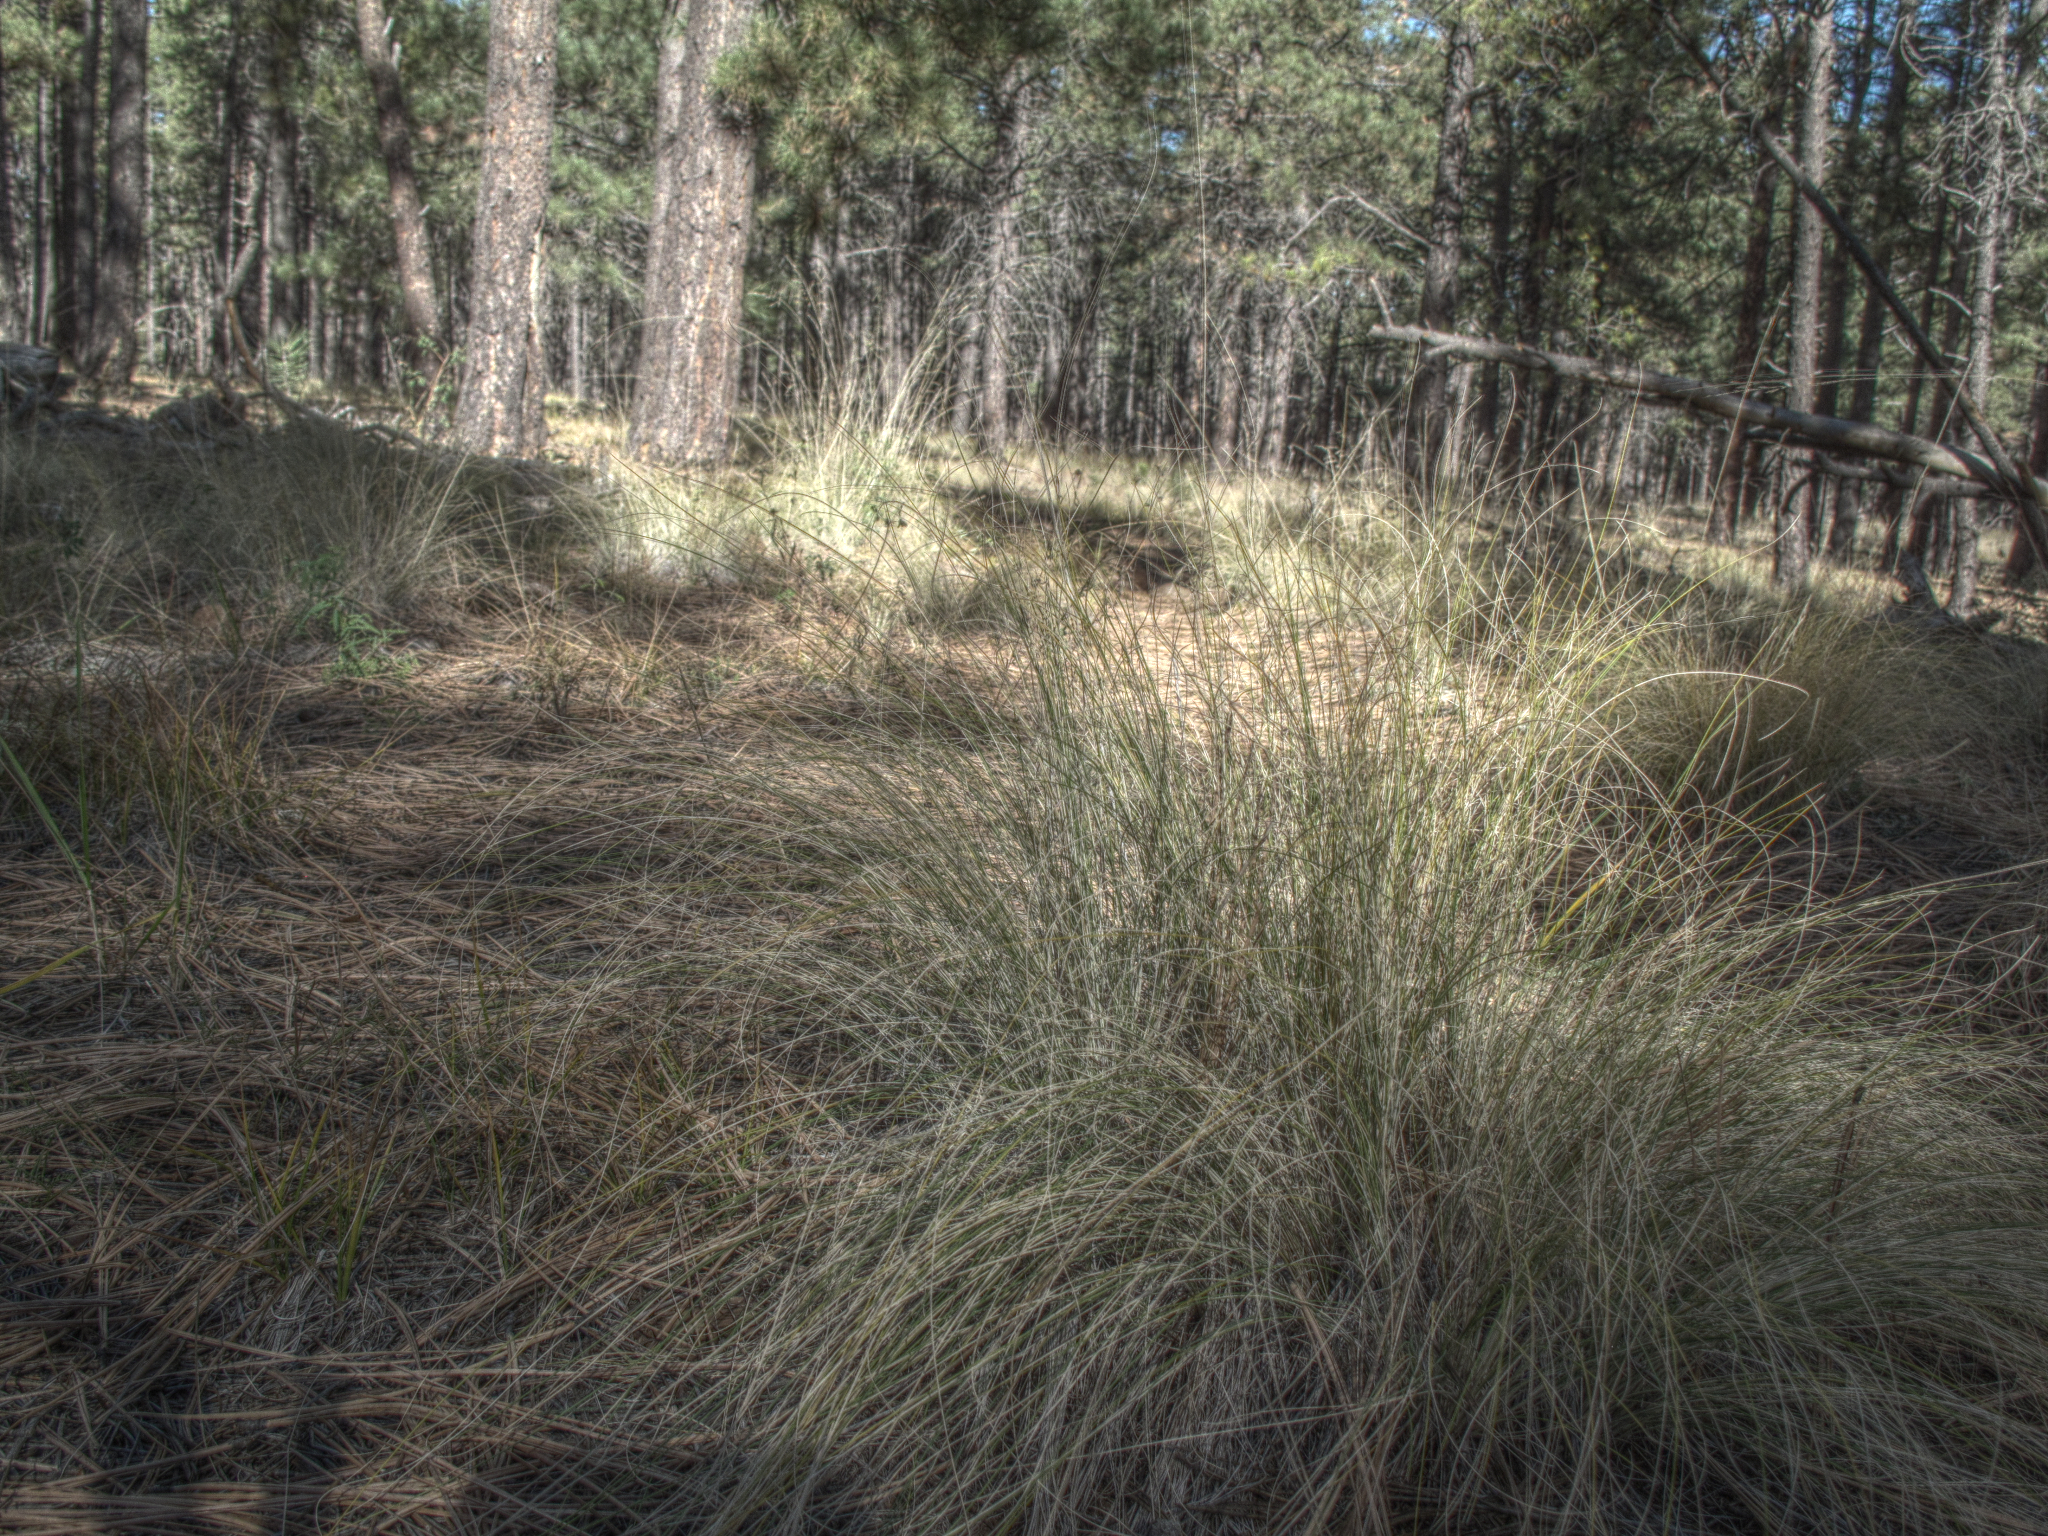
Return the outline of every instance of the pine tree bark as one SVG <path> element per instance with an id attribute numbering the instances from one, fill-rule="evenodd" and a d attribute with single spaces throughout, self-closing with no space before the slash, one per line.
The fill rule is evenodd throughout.
<path id="1" fill-rule="evenodd" d="M 4 295 L 0 295 L 0 325 L 9 338 L 26 338 L 30 332 L 32 305 L 22 268 L 14 186 L 18 145 L 6 108 L 6 60 L 0 56 L 0 284 L 4 284 Z"/>
<path id="2" fill-rule="evenodd" d="M 2006 138 L 2008 67 L 2003 5 L 1985 4 L 1982 25 L 1984 60 L 1981 107 L 1974 151 L 1974 220 L 1970 307 L 1970 345 L 1964 384 L 1979 404 L 1988 401 L 1993 375 L 1996 295 L 2009 196 Z M 1956 501 L 1955 566 L 1948 609 L 1961 619 L 1973 613 L 1977 585 L 1978 503 Z M 2023 518 L 2015 542 L 2029 542 Z"/>
<path id="3" fill-rule="evenodd" d="M 439 349 L 440 317 L 435 295 L 424 208 L 414 167 L 411 126 L 401 80 L 389 36 L 382 0 L 355 0 L 359 51 L 371 85 L 376 110 L 379 147 L 385 170 L 402 315 L 414 366 L 422 366 L 428 353 Z"/>
<path id="4" fill-rule="evenodd" d="M 1822 272 L 1826 224 L 1810 200 L 1801 198 L 1796 214 L 1788 375 L 1788 405 L 1795 411 L 1812 414 L 1816 407 L 1822 323 Z M 1803 30 L 1801 102 L 1795 153 L 1799 169 L 1817 186 L 1824 186 L 1834 91 L 1833 68 L 1834 43 L 1833 12 L 1825 0 L 1815 0 Z M 1810 523 L 1821 477 L 1816 463 L 1779 507 L 1772 578 L 1780 587 L 1797 588 L 1807 581 L 1811 558 Z"/>
<path id="5" fill-rule="evenodd" d="M 1452 24 L 1447 39 L 1442 112 L 1431 214 L 1430 243 L 1425 265 L 1419 322 L 1425 329 L 1455 331 L 1459 293 L 1458 282 L 1472 103 L 1476 79 L 1476 30 L 1462 13 Z M 1412 390 L 1406 436 L 1410 473 L 1427 488 L 1450 467 L 1441 462 L 1448 433 L 1448 361 L 1436 358 L 1426 363 Z"/>
<path id="6" fill-rule="evenodd" d="M 1759 361 L 1767 295 L 1778 166 L 1766 157 L 1759 166 L 1754 182 L 1731 369 L 1733 380 L 1746 392 L 1754 387 Z M 1708 543 L 1730 543 L 1742 512 L 1761 474 L 1763 444 L 1732 432 L 1725 451 L 1706 532 Z"/>
<path id="7" fill-rule="evenodd" d="M 752 128 L 725 109 L 711 83 L 718 60 L 745 37 L 758 0 L 673 0 L 658 59 L 653 207 L 650 215 L 646 297 L 628 445 L 642 456 L 677 463 L 717 463 L 728 458 L 739 372 L 745 263 L 753 203 L 754 165 Z"/>
<path id="8" fill-rule="evenodd" d="M 57 173 L 55 193 L 52 339 L 55 349 L 78 362 L 87 356 L 93 340 L 92 315 L 98 250 L 94 168 L 99 60 L 100 9 L 97 0 L 66 0 L 54 17 L 62 31 L 70 33 L 76 67 L 59 82 L 56 103 Z"/>
<path id="9" fill-rule="evenodd" d="M 1343 327 L 1349 292 L 1340 290 L 1331 318 L 1320 371 L 1320 382 L 1314 419 L 1308 435 L 1326 467 L 1336 461 L 1334 430 L 1336 426 L 1342 352 Z"/>
<path id="10" fill-rule="evenodd" d="M 146 120 L 148 0 L 106 0 L 106 16 L 109 26 L 106 213 L 88 370 L 97 375 L 111 367 L 113 381 L 124 387 L 131 381 L 136 362 L 142 297 L 140 287 L 146 238 L 147 130 Z"/>
<path id="11" fill-rule="evenodd" d="M 298 53 L 297 10 L 283 5 L 273 17 L 264 106 L 266 151 L 265 240 L 269 339 L 281 340 L 301 327 L 304 321 L 303 284 L 295 269 L 302 242 L 298 189 L 299 167 L 299 127 L 289 99 L 293 65 Z"/>
<path id="12" fill-rule="evenodd" d="M 1498 335 L 1505 329 L 1508 316 L 1517 160 L 1512 113 L 1497 100 L 1493 111 L 1497 149 L 1488 257 L 1489 299 L 1488 332 Z M 1475 430 L 1475 438 L 1492 446 L 1499 453 L 1501 372 L 1499 364 L 1487 364 L 1483 376 Z"/>
<path id="13" fill-rule="evenodd" d="M 493 0 L 488 58 L 485 137 L 472 246 L 469 323 L 465 335 L 463 380 L 454 423 L 457 440 L 476 453 L 516 456 L 535 454 L 546 440 L 542 403 L 544 372 L 538 303 L 543 273 L 542 225 L 548 189 L 556 71 L 557 0 Z"/>
<path id="14" fill-rule="evenodd" d="M 1018 270 L 1021 263 L 1021 213 L 1026 116 L 1021 69 L 1013 69 L 1005 78 L 990 108 L 994 138 L 988 169 L 987 192 L 988 219 L 983 317 L 981 327 L 981 439 L 990 452 L 1002 453 L 1010 439 L 1009 358 Z"/>
<path id="15" fill-rule="evenodd" d="M 1539 178 L 1532 193 L 1527 236 L 1523 246 L 1517 324 L 1517 336 L 1524 345 L 1533 346 L 1541 342 L 1545 292 L 1544 275 L 1555 230 L 1558 198 L 1561 190 L 1560 176 L 1554 171 Z M 1530 457 L 1540 452 L 1538 418 L 1540 406 L 1535 378 L 1524 369 L 1517 374 L 1515 396 L 1501 461 L 1511 474 L 1525 474 Z"/>
<path id="16" fill-rule="evenodd" d="M 2030 401 L 2027 469 L 2037 480 L 2048 476 L 2048 361 L 2041 361 L 2036 366 Z M 2016 583 L 2028 575 L 2043 562 L 2031 539 L 2025 535 L 2025 519 L 2020 517 L 2003 576 L 2009 584 Z"/>

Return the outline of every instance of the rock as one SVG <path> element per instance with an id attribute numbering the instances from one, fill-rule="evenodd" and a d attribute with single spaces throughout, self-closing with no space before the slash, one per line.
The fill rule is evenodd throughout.
<path id="1" fill-rule="evenodd" d="M 58 354 L 45 348 L 15 342 L 0 342 L 0 389 L 11 417 L 18 421 L 24 420 L 61 399 L 75 381 L 75 377 L 61 373 Z"/>
<path id="2" fill-rule="evenodd" d="M 167 402 L 151 414 L 150 422 L 160 430 L 212 439 L 245 426 L 244 418 L 229 404 L 216 395 L 203 394 L 183 397 Z"/>

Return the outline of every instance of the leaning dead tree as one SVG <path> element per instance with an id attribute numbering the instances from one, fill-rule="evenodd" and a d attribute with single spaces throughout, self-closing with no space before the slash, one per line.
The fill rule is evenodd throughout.
<path id="1" fill-rule="evenodd" d="M 2039 527 L 2040 507 L 2048 498 L 2048 481 L 2024 473 L 2024 491 L 2017 495 L 2013 471 L 1966 449 L 1873 425 L 1804 412 L 1708 383 L 1628 364 L 1616 364 L 1481 338 L 1400 325 L 1378 325 L 1369 332 L 1377 340 L 1422 346 L 1426 361 L 1457 359 L 1503 364 L 1648 398 L 1665 400 L 1745 427 L 1763 429 L 1799 445 L 1918 469 L 1943 478 L 1924 487 L 1952 495 L 1961 492 L 1961 483 L 2018 504 L 2036 539 L 2048 545 L 2048 530 Z"/>

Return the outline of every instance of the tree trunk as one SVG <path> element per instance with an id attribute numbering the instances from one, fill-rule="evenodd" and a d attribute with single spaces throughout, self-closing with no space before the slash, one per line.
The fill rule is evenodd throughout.
<path id="1" fill-rule="evenodd" d="M 212 361 L 222 368 L 233 368 L 236 356 L 229 308 L 238 286 L 234 277 L 240 248 L 237 238 L 238 197 L 243 170 L 242 147 L 245 107 L 240 89 L 242 36 L 240 0 L 231 0 L 229 11 L 229 48 L 224 70 L 224 85 L 218 108 L 217 132 L 220 151 L 220 175 L 216 191 L 217 239 L 214 247 L 216 286 L 211 307 Z"/>
<path id="2" fill-rule="evenodd" d="M 296 265 L 301 248 L 298 188 L 298 122 L 291 109 L 290 87 L 299 41 L 290 21 L 297 13 L 286 9 L 274 16 L 265 105 L 266 172 L 265 239 L 269 313 L 266 335 L 272 341 L 281 340 L 304 325 L 303 286 Z"/>
<path id="3" fill-rule="evenodd" d="M 675 463 L 715 463 L 727 459 L 738 383 L 746 254 L 753 199 L 753 144 L 750 129 L 724 110 L 710 83 L 718 58 L 744 38 L 755 12 L 756 0 L 673 0 L 658 59 L 653 206 L 650 217 L 646 301 L 628 442 L 635 453 Z"/>
<path id="4" fill-rule="evenodd" d="M 52 222 L 48 215 L 51 181 L 49 120 L 51 101 L 49 81 L 38 77 L 36 89 L 35 161 L 31 236 L 34 243 L 31 304 L 27 339 L 36 344 L 45 344 L 50 338 L 52 301 L 53 255 L 51 246 Z"/>
<path id="5" fill-rule="evenodd" d="M 114 381 L 125 388 L 132 378 L 137 358 L 144 248 L 148 235 L 145 206 L 148 144 L 146 119 L 148 0 L 106 0 L 110 30 L 110 65 L 107 112 L 107 165 L 105 233 L 94 316 L 95 341 L 91 347 L 91 372 L 98 373 L 111 364 Z"/>
<path id="6" fill-rule="evenodd" d="M 1539 342 L 1544 309 L 1544 271 L 1555 226 L 1557 201 L 1562 185 L 1556 172 L 1542 176 L 1532 192 L 1528 234 L 1523 251 L 1517 327 L 1520 340 L 1529 347 Z M 1507 439 L 1500 458 L 1510 474 L 1525 475 L 1529 455 L 1538 452 L 1536 424 L 1538 405 L 1533 377 L 1525 371 L 1518 376 Z"/>
<path id="7" fill-rule="evenodd" d="M 1791 307 L 1788 405 L 1797 412 L 1815 412 L 1822 319 L 1822 272 L 1826 226 L 1822 215 L 1810 200 L 1802 199 L 1797 207 Z M 1816 4 L 1805 25 L 1802 52 L 1802 85 L 1796 154 L 1798 167 L 1815 186 L 1824 188 L 1833 97 L 1833 11 L 1827 4 Z M 1786 498 L 1779 511 L 1774 555 L 1773 582 L 1788 589 L 1806 584 L 1811 552 L 1809 529 L 1819 488 L 1818 465 L 1802 477 L 1797 493 Z"/>
<path id="8" fill-rule="evenodd" d="M 1328 468 L 1336 457 L 1333 439 L 1339 384 L 1343 322 L 1349 293 L 1341 292 L 1332 315 L 1322 365 L 1315 417 L 1310 436 Z"/>
<path id="9" fill-rule="evenodd" d="M 1766 157 L 1758 167 L 1754 183 L 1737 316 L 1731 375 L 1746 393 L 1753 387 L 1760 360 L 1768 284 L 1778 167 Z M 1722 462 L 1706 532 L 1708 543 L 1730 543 L 1749 493 L 1761 474 L 1763 445 L 1732 432 Z"/>
<path id="10" fill-rule="evenodd" d="M 1839 416 L 1839 394 L 1846 348 L 1847 313 L 1850 299 L 1852 258 L 1846 247 L 1837 242 L 1828 263 L 1817 406 L 1820 415 Z M 1845 119 L 1848 132 L 1841 179 L 1855 189 L 1866 139 L 1864 116 L 1874 72 L 1875 48 L 1879 32 L 1877 0 L 1863 0 L 1850 69 L 1849 98 Z"/>
<path id="11" fill-rule="evenodd" d="M 484 145 L 473 236 L 469 326 L 466 331 L 463 382 L 454 424 L 457 440 L 477 453 L 517 456 L 535 454 L 545 441 L 540 407 L 544 373 L 537 306 L 556 76 L 556 0 L 494 0 L 491 15 Z"/>
<path id="12" fill-rule="evenodd" d="M 1299 328 L 1299 305 L 1292 290 L 1282 284 L 1276 295 L 1270 342 L 1266 350 L 1263 430 L 1258 453 L 1258 467 L 1269 474 L 1281 470 L 1290 437 L 1290 422 Z"/>
<path id="13" fill-rule="evenodd" d="M 979 344 L 981 317 L 977 314 L 966 317 L 956 361 L 950 430 L 958 437 L 965 438 L 972 432 L 974 424 L 974 408 L 977 395 L 980 360 Z"/>
<path id="14" fill-rule="evenodd" d="M 1226 285 L 1219 307 L 1223 316 L 1210 351 L 1220 355 L 1215 423 L 1208 446 L 1213 459 L 1220 467 L 1237 467 L 1243 399 L 1246 316 L 1246 298 L 1241 284 L 1233 278 Z"/>
<path id="15" fill-rule="evenodd" d="M 1013 69 L 990 108 L 995 139 L 989 165 L 987 195 L 988 219 L 984 314 L 982 325 L 981 435 L 985 447 L 1000 454 L 1009 442 L 1009 353 L 1017 272 L 1021 259 L 1020 219 L 1023 188 L 1023 155 L 1026 123 L 1020 71 Z"/>
<path id="16" fill-rule="evenodd" d="M 375 102 L 379 146 L 385 169 L 403 319 L 415 368 L 423 365 L 428 353 L 438 348 L 441 321 L 435 296 L 424 209 L 413 164 L 411 128 L 402 86 L 390 40 L 382 0 L 355 0 L 359 48 Z"/>
<path id="17" fill-rule="evenodd" d="M 5 59 L 0 59 L 0 284 L 4 284 L 4 297 L 0 297 L 0 325 L 10 337 L 21 338 L 27 335 L 31 310 L 21 265 L 16 201 L 14 195 L 17 142 L 5 109 L 6 89 Z"/>
<path id="18" fill-rule="evenodd" d="M 2037 480 L 2048 475 L 2048 361 L 2037 363 L 2030 404 L 2030 426 L 2027 468 Z M 2031 538 L 2025 536 L 2025 519 L 2016 519 L 2017 526 L 2004 574 L 2007 583 L 2017 583 L 2042 563 Z"/>
<path id="19" fill-rule="evenodd" d="M 100 15 L 98 0 L 68 0 L 56 17 L 76 51 L 76 69 L 62 80 L 57 91 L 57 181 L 55 205 L 53 340 L 56 350 L 79 362 L 89 355 L 93 339 L 92 317 L 98 248 L 94 172 Z"/>
<path id="20" fill-rule="evenodd" d="M 1430 241 L 1425 267 L 1419 320 L 1425 329 L 1450 332 L 1456 329 L 1459 269 L 1472 103 L 1476 76 L 1476 32 L 1462 13 L 1453 23 L 1448 35 L 1441 121 L 1431 214 Z M 1427 360 L 1412 390 L 1407 435 L 1409 472 L 1427 489 L 1451 466 L 1441 463 L 1448 429 L 1448 364 L 1442 360 Z"/>
<path id="21" fill-rule="evenodd" d="M 1497 100 L 1494 107 L 1495 135 L 1497 143 L 1488 261 L 1490 308 L 1488 322 L 1490 332 L 1497 335 L 1505 329 L 1508 317 L 1515 186 L 1517 169 L 1512 114 Z M 1500 424 L 1501 373 L 1499 364 L 1488 364 L 1484 372 L 1474 436 L 1494 449 L 1498 459 Z"/>
<path id="22" fill-rule="evenodd" d="M 1970 313 L 1971 335 L 1965 386 L 1980 405 L 1988 400 L 1993 374 L 1996 294 L 2009 194 L 2005 128 L 2008 74 L 2003 6 L 1986 3 L 1982 27 L 1984 58 L 1982 113 L 1974 156 L 1977 162 L 1973 182 L 1975 208 Z M 1977 515 L 1975 502 L 1957 502 L 1956 561 L 1949 608 L 1960 619 L 1972 616 L 1977 580 Z M 2024 517 L 2015 531 L 2015 543 L 2030 541 Z"/>

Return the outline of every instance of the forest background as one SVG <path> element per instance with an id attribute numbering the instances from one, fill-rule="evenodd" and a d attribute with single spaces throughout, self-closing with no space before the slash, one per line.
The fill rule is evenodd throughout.
<path id="1" fill-rule="evenodd" d="M 531 325 L 532 389 L 632 412 L 635 445 L 684 459 L 721 456 L 730 398 L 757 414 L 821 403 L 948 428 L 996 448 L 1032 437 L 1274 469 L 1340 463 L 1410 434 L 1500 475 L 1610 476 L 1634 494 L 1682 500 L 1719 492 L 1713 534 L 1798 491 L 1801 539 L 1844 554 L 1872 503 L 1900 542 L 1897 487 L 1788 476 L 1765 442 L 1495 362 L 1426 365 L 1369 332 L 1396 319 L 1666 369 L 1816 412 L 1967 442 L 1967 428 L 1849 252 L 1822 229 L 1750 128 L 1776 129 L 1859 229 L 2019 458 L 2048 465 L 2048 358 L 2038 139 L 2043 6 L 1877 0 L 1834 7 L 1693 4 L 1677 14 L 1630 0 L 1417 10 L 1377 3 L 790 0 L 509 0 L 498 6 L 327 0 L 10 0 L 0 11 L 0 330 L 62 349 L 93 375 L 234 370 L 238 326 L 281 385 L 408 390 L 447 412 L 473 447 L 538 452 L 545 425 L 479 416 L 487 389 L 529 388 L 479 337 Z M 661 256 L 665 169 L 693 151 L 691 136 L 723 135 L 759 170 L 734 222 L 747 231 L 741 355 L 717 363 L 709 424 L 677 392 L 671 297 L 704 288 L 718 253 Z M 480 299 L 479 203 L 487 141 L 513 97 L 486 103 L 492 13 L 549 67 L 528 89 L 539 232 L 522 280 Z M 1928 502 L 1903 536 L 1931 569 L 1951 562 L 1947 504 Z"/>

